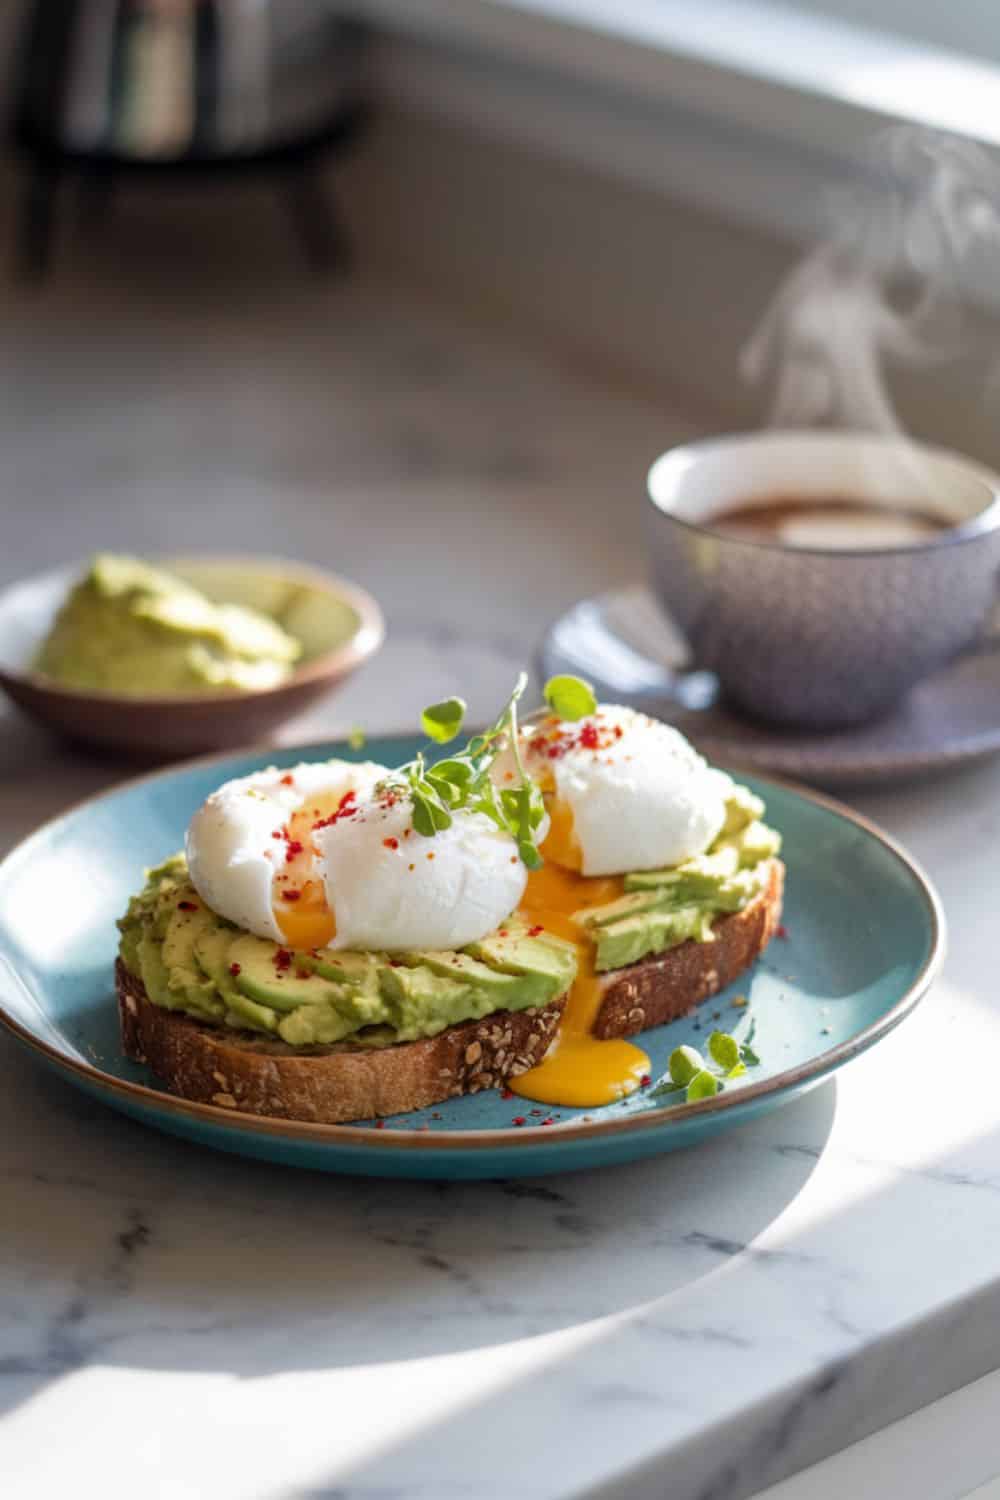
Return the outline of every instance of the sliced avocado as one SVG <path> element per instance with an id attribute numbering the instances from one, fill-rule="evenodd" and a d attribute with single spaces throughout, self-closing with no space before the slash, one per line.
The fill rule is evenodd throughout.
<path id="1" fill-rule="evenodd" d="M 690 939 L 699 942 L 711 941 L 713 937 L 712 923 L 713 913 L 702 906 L 693 905 L 666 911 L 653 911 L 627 917 L 595 930 L 596 948 L 595 966 L 598 971 L 622 968 L 651 954 L 660 953 Z"/>
<path id="2" fill-rule="evenodd" d="M 169 972 L 163 963 L 161 943 L 154 937 L 151 931 L 145 931 L 140 934 L 136 947 L 139 973 L 148 997 L 153 1003 L 173 1009 L 174 1001 L 169 989 Z"/>
<path id="3" fill-rule="evenodd" d="M 280 1018 L 278 1032 L 282 1039 L 291 1045 L 296 1046 L 333 1044 L 352 1035 L 355 1029 L 353 1022 L 328 1004 L 302 1004 Z"/>
<path id="4" fill-rule="evenodd" d="M 312 970 L 324 978 L 373 995 L 379 993 L 379 970 L 387 961 L 384 955 L 322 948 L 313 952 L 296 954 L 296 960 L 302 967 Z"/>
<path id="5" fill-rule="evenodd" d="M 733 875 L 740 866 L 739 849 L 734 842 L 713 848 L 713 852 L 694 857 L 674 867 L 631 873 L 625 876 L 624 883 L 627 892 L 673 887 L 680 888 L 690 885 L 693 890 L 710 894 L 714 883 Z"/>
<path id="6" fill-rule="evenodd" d="M 339 997 L 339 989 L 315 972 L 308 971 L 299 963 L 300 955 L 294 953 L 286 966 L 277 955 L 288 952 L 272 941 L 244 933 L 233 936 L 228 952 L 229 966 L 238 965 L 238 972 L 232 976 L 237 990 L 251 1000 L 282 1012 L 288 1012 L 300 1006 L 326 1002 Z"/>
<path id="7" fill-rule="evenodd" d="M 421 951 L 401 958 L 404 965 L 424 967 L 434 974 L 469 986 L 470 991 L 481 995 L 484 1001 L 488 1001 L 488 1010 L 522 1009 L 547 1003 L 551 996 L 551 981 L 548 976 L 535 973 L 515 974 L 491 967 L 465 951 Z"/>
<path id="8" fill-rule="evenodd" d="M 751 868 L 777 855 L 781 848 L 781 835 L 760 821 L 754 821 L 743 831 L 738 852 L 741 868 Z"/>
<path id="9" fill-rule="evenodd" d="M 496 1000 L 465 980 L 445 978 L 424 966 L 410 967 L 400 960 L 387 963 L 381 975 L 382 994 L 387 1013 L 385 1017 L 401 1041 L 436 1035 L 460 1020 L 477 1019 L 498 1009 Z"/>
<path id="10" fill-rule="evenodd" d="M 222 1018 L 225 1008 L 211 981 L 204 978 L 194 965 L 172 970 L 165 962 L 162 944 L 151 929 L 141 935 L 137 948 L 141 977 L 149 998 L 155 1003 L 169 1009 L 183 1010 L 202 1019 L 217 1020 Z"/>
<path id="11" fill-rule="evenodd" d="M 464 951 L 488 966 L 502 973 L 524 978 L 530 976 L 547 981 L 547 999 L 551 999 L 565 992 L 576 978 L 577 952 L 573 944 L 550 933 L 541 933 L 530 937 L 524 925 L 511 919 L 503 928 L 476 943 L 468 944 Z"/>
<path id="12" fill-rule="evenodd" d="M 278 1017 L 273 1008 L 257 1003 L 240 992 L 230 968 L 232 961 L 229 950 L 234 940 L 234 930 L 221 924 L 202 931 L 195 940 L 195 959 L 207 978 L 211 980 L 226 1006 L 225 1024 L 238 1028 L 247 1027 L 271 1033 L 278 1031 Z"/>
<path id="13" fill-rule="evenodd" d="M 728 838 L 739 833 L 750 824 L 762 818 L 765 811 L 765 803 L 745 786 L 734 782 L 727 795 L 725 821 L 719 838 Z"/>
<path id="14" fill-rule="evenodd" d="M 169 971 L 177 971 L 190 976 L 193 983 L 199 982 L 203 977 L 195 957 L 195 945 L 200 933 L 215 930 L 219 925 L 219 918 L 194 897 L 184 897 L 173 903 L 163 938 L 163 961 Z"/>

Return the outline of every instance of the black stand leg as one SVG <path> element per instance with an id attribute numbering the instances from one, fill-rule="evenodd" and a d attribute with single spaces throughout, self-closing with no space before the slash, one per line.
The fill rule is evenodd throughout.
<path id="1" fill-rule="evenodd" d="M 281 184 L 295 231 L 308 263 L 318 272 L 349 269 L 351 262 L 351 249 L 347 232 L 332 196 L 332 188 L 322 179 L 318 164 L 312 160 L 286 168 L 282 173 Z"/>
<path id="2" fill-rule="evenodd" d="M 49 163 L 38 160 L 29 167 L 23 180 L 16 233 L 16 262 L 18 273 L 26 280 L 37 282 L 43 279 L 50 265 L 54 218 L 55 202 L 59 176 L 58 169 Z"/>

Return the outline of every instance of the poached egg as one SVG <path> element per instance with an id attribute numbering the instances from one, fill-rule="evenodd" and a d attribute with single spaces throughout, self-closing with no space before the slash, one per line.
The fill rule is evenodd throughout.
<path id="1" fill-rule="evenodd" d="M 528 877 L 514 840 L 483 814 L 457 809 L 450 827 L 428 838 L 413 830 L 411 800 L 387 782 L 388 768 L 377 764 L 337 761 L 258 772 L 226 783 L 207 798 L 191 820 L 185 847 L 192 881 L 205 904 L 246 931 L 302 951 L 322 947 L 376 951 L 460 948 L 493 932 L 519 904 Z"/>
<path id="2" fill-rule="evenodd" d="M 605 981 L 596 970 L 594 942 L 576 918 L 585 908 L 614 901 L 624 894 L 623 875 L 632 872 L 673 866 L 706 851 L 724 826 L 730 777 L 710 767 L 677 730 L 629 708 L 601 704 L 593 714 L 574 722 L 548 716 L 522 734 L 521 755 L 526 770 L 542 791 L 551 823 L 541 848 L 545 864 L 529 875 L 522 906 L 534 922 L 577 945 L 578 971 L 553 1045 L 539 1065 L 508 1083 L 515 1093 L 543 1103 L 585 1107 L 614 1102 L 648 1081 L 650 1062 L 644 1050 L 623 1039 L 599 1040 L 592 1033 L 603 1000 Z M 509 750 L 495 768 L 501 785 L 517 775 Z"/>

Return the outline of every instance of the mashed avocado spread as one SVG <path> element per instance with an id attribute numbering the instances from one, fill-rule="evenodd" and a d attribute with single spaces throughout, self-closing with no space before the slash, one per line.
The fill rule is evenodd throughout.
<path id="1" fill-rule="evenodd" d="M 130 972 L 142 980 L 151 1002 L 220 1025 L 269 1034 L 293 1046 L 308 1047 L 350 1040 L 355 1045 L 382 1046 L 436 1035 L 447 1027 L 501 1010 L 518 1011 L 547 1004 L 568 990 L 576 974 L 576 946 L 513 915 L 498 932 L 458 952 L 360 953 L 326 949 L 294 952 L 240 930 L 206 907 L 191 884 L 183 855 L 176 855 L 148 873 L 146 884 L 119 923 L 121 958 Z M 604 906 L 588 908 L 579 918 L 596 941 L 598 970 L 617 968 L 690 939 L 710 942 L 715 919 L 745 906 L 764 887 L 764 863 L 779 851 L 780 836 L 760 822 L 764 805 L 746 789 L 736 786 L 729 797 L 725 826 L 708 852 L 671 869 L 625 876 L 623 897 Z"/>
<path id="2" fill-rule="evenodd" d="M 237 605 L 215 603 L 182 580 L 132 557 L 100 555 L 69 594 L 35 660 L 35 670 L 71 688 L 136 696 L 166 696 L 201 692 L 244 691 L 274 686 L 287 678 L 301 653 L 301 644 L 262 613 Z"/>

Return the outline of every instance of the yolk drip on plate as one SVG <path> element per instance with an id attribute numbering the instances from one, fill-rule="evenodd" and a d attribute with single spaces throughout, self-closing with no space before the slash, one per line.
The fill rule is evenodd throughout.
<path id="1" fill-rule="evenodd" d="M 328 798 L 314 797 L 292 814 L 281 833 L 283 853 L 282 865 L 273 882 L 273 914 L 285 940 L 292 949 L 307 950 L 325 946 L 337 935 L 336 919 L 327 899 L 324 883 L 315 870 L 315 860 L 319 855 L 311 836 L 316 823 L 335 813 L 338 804 L 334 802 L 327 806 Z"/>
<path id="2" fill-rule="evenodd" d="M 595 946 L 583 927 L 573 920 L 573 913 L 617 899 L 624 889 L 621 877 L 586 877 L 580 874 L 581 854 L 573 833 L 571 811 L 557 801 L 550 807 L 551 827 L 541 851 L 547 862 L 538 870 L 530 873 L 520 909 L 532 922 L 577 945 L 578 972 L 567 1001 L 555 1041 L 541 1064 L 507 1082 L 514 1094 L 544 1103 L 584 1108 L 611 1103 L 634 1091 L 649 1072 L 649 1058 L 643 1050 L 624 1039 L 598 1040 L 591 1032 L 601 1006 L 604 985 L 594 966 Z"/>

